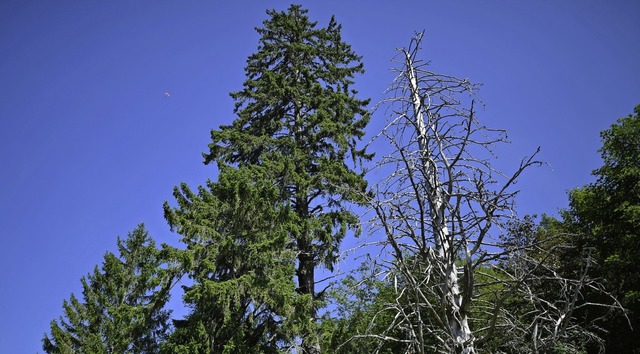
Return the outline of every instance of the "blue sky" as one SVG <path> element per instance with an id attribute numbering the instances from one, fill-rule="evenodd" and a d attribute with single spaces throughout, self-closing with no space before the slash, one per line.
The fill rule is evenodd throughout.
<path id="1" fill-rule="evenodd" d="M 201 153 L 207 149 L 210 129 L 232 122 L 233 103 L 227 94 L 242 87 L 246 57 L 256 50 L 258 37 L 254 30 L 266 17 L 266 8 L 287 9 L 288 1 L 235 1 L 93 0 L 37 1 L 0 0 L 0 214 L 2 287 L 0 293 L 0 353 L 41 353 L 41 339 L 51 320 L 62 314 L 61 301 L 80 291 L 79 279 L 100 262 L 105 251 L 115 249 L 116 235 L 124 236 L 142 221 L 158 241 L 176 244 L 177 236 L 170 233 L 162 216 L 162 201 L 171 200 L 171 187 L 183 181 L 195 186 L 214 176 L 213 168 L 202 165 Z M 302 1 L 311 18 L 325 25 L 333 13 L 343 26 L 343 38 L 364 58 L 366 73 L 356 81 L 361 96 L 379 100 L 393 76 L 389 69 L 395 48 L 407 45 L 414 31 L 426 30 L 422 57 L 432 61 L 431 69 L 484 83 L 480 95 L 487 107 L 479 112 L 479 118 L 486 126 L 508 129 L 512 145 L 500 149 L 499 166 L 507 171 L 540 145 L 542 158 L 551 166 L 529 171 L 517 186 L 522 190 L 517 202 L 520 213 L 553 213 L 566 206 L 566 191 L 594 180 L 589 173 L 600 165 L 598 132 L 632 111 L 640 101 L 640 2 L 628 0 L 598 1 L 363 1 Z M 381 129 L 385 116 L 375 113 L 368 130 L 369 138 Z"/>

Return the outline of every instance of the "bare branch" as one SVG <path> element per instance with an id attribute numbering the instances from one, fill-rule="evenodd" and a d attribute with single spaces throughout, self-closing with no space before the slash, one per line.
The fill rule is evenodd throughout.
<path id="1" fill-rule="evenodd" d="M 501 333 L 501 348 L 526 348 L 531 352 L 544 352 L 558 343 L 572 345 L 571 335 L 594 341 L 598 336 L 577 326 L 573 318 L 575 309 L 592 304 L 581 302 L 583 290 L 597 288 L 597 284 L 588 276 L 590 257 L 586 256 L 583 271 L 577 278 L 566 277 L 556 269 L 554 250 L 562 245 L 554 237 L 538 240 L 531 236 L 518 244 L 504 238 L 505 228 L 517 222 L 514 200 L 518 192 L 514 186 L 525 170 L 542 164 L 537 159 L 539 149 L 524 159 L 510 175 L 493 168 L 495 146 L 507 142 L 506 132 L 480 125 L 476 112 L 478 85 L 454 76 L 438 74 L 428 70 L 428 63 L 418 58 L 423 33 L 418 33 L 406 48 L 398 48 L 396 76 L 387 91 L 390 96 L 378 104 L 388 115 L 388 123 L 374 139 L 388 143 L 392 150 L 377 163 L 376 170 L 385 176 L 372 188 L 373 231 L 384 234 L 381 246 L 388 249 L 392 259 L 384 263 L 397 296 L 385 309 L 396 314 L 383 333 L 370 333 L 357 336 L 407 344 L 408 352 L 474 353 Z M 554 298 L 539 292 L 540 283 L 555 291 Z M 506 303 L 521 303 L 520 312 L 505 308 Z M 397 338 L 392 335 L 397 329 L 405 337 Z M 619 303 L 597 305 L 619 308 Z M 523 338 L 530 338 L 530 343 L 523 343 Z"/>

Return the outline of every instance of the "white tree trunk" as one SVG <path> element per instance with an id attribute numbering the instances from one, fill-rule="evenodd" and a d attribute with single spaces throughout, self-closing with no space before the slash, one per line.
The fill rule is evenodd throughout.
<path id="1" fill-rule="evenodd" d="M 424 120 L 426 111 L 424 105 L 426 100 L 421 97 L 420 90 L 410 52 L 405 52 L 406 68 L 411 96 L 414 123 L 416 127 L 422 166 L 427 175 L 425 190 L 431 206 L 430 215 L 434 238 L 436 258 L 442 283 L 442 293 L 445 300 L 446 314 L 450 331 L 455 343 L 456 352 L 467 354 L 475 354 L 473 335 L 468 322 L 468 315 L 462 307 L 463 296 L 471 296 L 471 294 L 463 294 L 460 290 L 458 268 L 455 263 L 457 258 L 452 246 L 452 241 L 446 222 L 445 214 L 449 202 L 442 184 L 438 179 L 438 164 L 431 158 L 432 153 L 428 147 L 429 133 L 427 126 L 431 123 Z M 447 156 L 442 156 L 443 161 L 447 161 Z M 435 131 L 432 126 L 430 131 Z M 443 151 L 439 152 L 444 155 Z"/>

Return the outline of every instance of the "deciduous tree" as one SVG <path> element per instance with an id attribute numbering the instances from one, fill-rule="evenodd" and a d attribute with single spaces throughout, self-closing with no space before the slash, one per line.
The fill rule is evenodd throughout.
<path id="1" fill-rule="evenodd" d="M 609 314 L 607 323 L 603 324 L 603 328 L 607 333 L 607 353 L 632 352 L 640 347 L 640 337 L 636 333 L 640 327 L 640 263 L 638 259 L 640 252 L 640 105 L 635 107 L 633 114 L 619 120 L 608 129 L 601 132 L 602 144 L 600 151 L 603 161 L 603 166 L 595 170 L 592 174 L 598 179 L 593 183 L 573 190 L 569 193 L 570 207 L 562 213 L 564 226 L 569 230 L 579 236 L 576 241 L 582 249 L 593 249 L 593 255 L 598 265 L 594 273 L 602 278 L 605 287 L 617 296 L 629 312 L 632 327 L 621 312 Z M 585 314 L 587 321 L 607 314 L 607 308 Z M 600 297 L 596 294 L 589 294 L 588 301 L 598 301 Z"/>

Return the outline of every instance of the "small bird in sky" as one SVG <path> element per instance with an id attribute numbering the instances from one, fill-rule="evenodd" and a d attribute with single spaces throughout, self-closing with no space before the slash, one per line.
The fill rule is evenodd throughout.
<path id="1" fill-rule="evenodd" d="M 171 95 L 172 94 L 168 91 L 164 92 L 164 94 L 166 97 L 170 97 Z"/>

